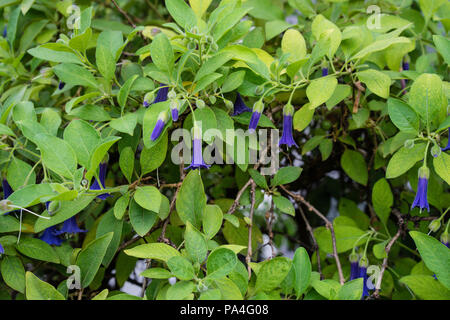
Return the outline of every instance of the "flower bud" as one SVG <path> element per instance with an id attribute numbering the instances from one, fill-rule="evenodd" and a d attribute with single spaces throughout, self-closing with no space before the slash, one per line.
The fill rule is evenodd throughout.
<path id="1" fill-rule="evenodd" d="M 168 99 L 175 99 L 177 95 L 176 94 L 175 90 L 173 89 L 171 89 L 167 96 Z"/>
<path id="2" fill-rule="evenodd" d="M 201 109 L 205 107 L 205 102 L 201 99 L 197 99 L 196 104 L 197 107 Z"/>
<path id="3" fill-rule="evenodd" d="M 404 147 L 407 149 L 412 149 L 414 147 L 415 143 L 413 139 L 409 139 L 404 142 Z"/>
<path id="4" fill-rule="evenodd" d="M 432 156 L 435 158 L 439 156 L 441 153 L 441 148 L 437 145 L 433 145 L 433 146 L 430 151 Z"/>
<path id="5" fill-rule="evenodd" d="M 257 88 L 256 86 L 255 93 L 257 95 L 261 95 L 264 91 L 264 86 L 258 86 Z"/>
<path id="6" fill-rule="evenodd" d="M 428 227 L 430 231 L 435 232 L 436 232 L 440 229 L 441 225 L 441 223 L 440 219 L 435 219 L 437 220 L 434 220 L 430 223 Z"/>

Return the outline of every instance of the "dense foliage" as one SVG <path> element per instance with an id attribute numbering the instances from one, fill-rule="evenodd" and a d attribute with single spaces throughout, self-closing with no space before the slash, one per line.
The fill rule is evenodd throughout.
<path id="1" fill-rule="evenodd" d="M 0 299 L 424 299 L 450 299 L 450 254 L 448 246 L 450 195 L 449 111 L 450 2 L 443 0 L 391 0 L 369 1 L 327 0 L 108 0 L 104 1 L 0 0 L 0 9 L 5 27 L 0 43 L 0 164 L 3 198 L 0 205 Z"/>

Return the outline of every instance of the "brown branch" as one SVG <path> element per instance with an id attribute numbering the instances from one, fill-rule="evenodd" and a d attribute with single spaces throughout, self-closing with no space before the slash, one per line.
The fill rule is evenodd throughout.
<path id="1" fill-rule="evenodd" d="M 250 178 L 245 185 L 241 188 L 236 197 L 232 205 L 228 211 L 227 214 L 233 214 L 239 204 L 240 199 L 242 195 L 250 184 L 253 182 L 252 178 Z"/>
<path id="2" fill-rule="evenodd" d="M 275 257 L 275 250 L 274 246 L 273 241 L 274 234 L 272 230 L 273 229 L 274 215 L 274 204 L 272 199 L 271 204 L 271 206 L 269 210 L 266 215 L 266 221 L 268 230 L 268 234 L 269 238 L 268 245 L 270 245 L 271 249 L 271 255 L 269 258 L 269 260 Z"/>
<path id="3" fill-rule="evenodd" d="M 251 277 L 251 268 L 250 264 L 252 255 L 252 234 L 253 218 L 255 207 L 255 201 L 256 203 L 255 195 L 255 191 L 256 185 L 252 180 L 251 185 L 251 202 L 250 215 L 249 219 L 250 219 L 248 227 L 248 245 L 246 259 L 248 274 L 249 280 Z"/>
<path id="4" fill-rule="evenodd" d="M 116 2 L 115 0 L 111 0 L 114 5 L 122 15 L 126 16 L 125 17 L 133 28 L 136 28 L 136 26 L 132 19 L 129 16 Z"/>
<path id="5" fill-rule="evenodd" d="M 316 239 L 314 235 L 313 230 L 301 206 L 301 204 L 299 204 L 299 210 L 302 217 L 305 222 L 307 231 L 308 231 L 310 235 L 313 242 L 313 249 L 316 253 L 318 267 L 318 271 L 320 275 L 320 278 L 322 281 L 323 277 L 323 276 L 321 268 L 320 256 L 319 249 Z"/>
<path id="6" fill-rule="evenodd" d="M 345 282 L 345 278 L 344 278 L 341 264 L 339 258 L 336 245 L 336 238 L 333 226 L 331 222 L 319 211 L 307 201 L 299 194 L 295 194 L 286 189 L 284 186 L 280 186 L 284 191 L 294 199 L 304 204 L 308 209 L 310 211 L 314 212 L 318 216 L 325 222 L 326 226 L 330 231 L 332 240 L 333 252 L 334 257 L 336 262 L 336 265 L 338 272 L 340 283 L 342 286 Z"/>

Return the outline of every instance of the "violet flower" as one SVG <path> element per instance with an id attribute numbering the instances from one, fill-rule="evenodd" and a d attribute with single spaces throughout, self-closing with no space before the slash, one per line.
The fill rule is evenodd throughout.
<path id="1" fill-rule="evenodd" d="M 416 196 L 413 203 L 411 208 L 418 207 L 419 207 L 421 211 L 426 208 L 428 212 L 430 209 L 427 199 L 427 193 L 429 174 L 429 169 L 426 167 L 421 167 L 419 170 L 419 178 Z"/>
<path id="2" fill-rule="evenodd" d="M 238 92 L 234 103 L 234 110 L 232 114 L 232 116 L 236 116 L 242 113 L 246 112 L 250 112 L 252 111 L 251 109 L 247 107 L 240 94 Z"/>
<path id="3" fill-rule="evenodd" d="M 328 76 L 329 72 L 328 74 L 328 68 L 322 68 L 322 75 L 323 77 Z"/>
<path id="4" fill-rule="evenodd" d="M 175 99 L 171 101 L 170 106 L 172 119 L 174 122 L 178 121 L 179 115 L 179 110 L 180 104 L 178 100 Z"/>
<path id="5" fill-rule="evenodd" d="M 0 244 L 0 255 L 5 253 L 3 246 Z"/>
<path id="6" fill-rule="evenodd" d="M 351 264 L 350 277 L 350 281 L 355 279 L 359 278 L 359 266 L 358 257 L 356 254 L 352 253 L 349 258 Z"/>
<path id="7" fill-rule="evenodd" d="M 154 101 L 153 100 L 153 104 L 165 101 L 167 100 L 168 90 L 169 90 L 168 86 L 162 83 L 160 85 L 160 89 L 159 89 L 156 97 Z"/>
<path id="8" fill-rule="evenodd" d="M 206 164 L 205 164 L 203 159 L 202 152 L 202 137 L 200 129 L 196 126 L 194 124 L 193 133 L 193 157 L 191 165 L 185 169 L 196 169 L 203 168 L 207 169 L 211 166 Z"/>
<path id="9" fill-rule="evenodd" d="M 363 288 L 362 299 L 367 296 L 369 296 L 369 294 L 367 284 L 367 278 L 368 280 L 367 274 L 367 270 L 368 262 L 366 258 L 362 258 L 359 263 L 359 278 L 363 278 Z"/>
<path id="10" fill-rule="evenodd" d="M 65 87 L 65 82 L 60 81 L 58 85 L 58 89 L 61 90 Z"/>
<path id="11" fill-rule="evenodd" d="M 58 231 L 55 226 L 52 226 L 44 230 L 43 234 L 41 235 L 40 239 L 50 245 L 53 245 L 60 246 L 63 240 L 58 237 Z"/>
<path id="12" fill-rule="evenodd" d="M 13 193 L 13 191 L 7 180 L 8 179 L 4 179 L 6 178 L 2 179 L 2 185 L 4 196 L 3 198 L 6 199 Z"/>
<path id="13" fill-rule="evenodd" d="M 447 146 L 443 148 L 440 149 L 445 152 L 446 151 L 450 150 L 450 128 L 449 126 L 448 131 L 449 134 L 448 139 Z"/>
<path id="14" fill-rule="evenodd" d="M 91 185 L 90 190 L 100 190 L 105 188 L 105 182 L 107 167 L 107 162 L 101 162 L 99 166 L 99 174 L 98 176 L 100 180 L 100 184 L 96 177 L 95 180 L 93 184 Z M 98 199 L 104 200 L 112 196 L 108 193 L 104 193 L 97 196 Z"/>
<path id="15" fill-rule="evenodd" d="M 262 100 L 259 100 L 254 104 L 253 111 L 249 125 L 249 131 L 253 131 L 257 128 L 259 120 L 263 111 L 264 107 Z"/>
<path id="16" fill-rule="evenodd" d="M 74 234 L 79 233 L 83 233 L 87 231 L 79 228 L 76 220 L 75 215 L 64 222 L 62 229 L 56 232 L 57 235 L 60 235 L 64 233 Z"/>
<path id="17" fill-rule="evenodd" d="M 151 135 L 151 138 L 149 138 L 153 141 L 157 140 L 161 134 L 167 121 L 168 116 L 166 111 L 162 111 L 159 115 L 156 123 Z"/>
<path id="18" fill-rule="evenodd" d="M 294 140 L 293 135 L 293 115 L 294 109 L 290 103 L 288 103 L 283 109 L 283 128 L 282 137 L 279 142 L 279 145 L 287 145 L 288 147 L 295 146 L 298 148 L 298 146 Z"/>

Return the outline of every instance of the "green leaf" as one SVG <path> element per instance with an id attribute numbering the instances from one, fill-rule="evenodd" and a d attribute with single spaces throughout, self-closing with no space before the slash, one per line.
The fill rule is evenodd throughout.
<path id="1" fill-rule="evenodd" d="M 43 161 L 47 168 L 64 177 L 72 179 L 75 171 L 77 167 L 77 160 L 75 151 L 72 148 L 66 141 L 48 134 L 39 133 L 35 137 L 35 142 L 40 149 Z"/>
<path id="2" fill-rule="evenodd" d="M 308 86 L 306 90 L 306 94 L 310 102 L 308 107 L 311 109 L 314 109 L 329 100 L 333 94 L 335 89 L 337 85 L 337 80 L 333 77 L 329 76 L 313 80 Z"/>
<path id="3" fill-rule="evenodd" d="M 124 84 L 120 89 L 118 94 L 117 99 L 123 113 L 124 108 L 125 108 L 127 100 L 134 82 L 140 76 L 136 74 L 135 74 L 127 80 Z M 133 132 L 133 131 L 132 129 L 130 134 L 129 131 L 128 132 L 131 136 Z M 128 116 L 132 118 L 129 119 L 133 119 L 133 116 Z"/>
<path id="4" fill-rule="evenodd" d="M 196 25 L 197 19 L 194 12 L 185 2 L 184 0 L 165 0 L 165 5 L 170 14 L 177 23 L 178 25 L 190 32 L 190 28 Z"/>
<path id="5" fill-rule="evenodd" d="M 96 52 L 96 60 L 97 66 L 99 70 L 102 75 L 107 81 L 111 81 L 113 78 L 115 74 L 116 65 L 114 57 L 111 53 L 110 49 L 105 46 L 101 45 L 97 45 Z"/>
<path id="6" fill-rule="evenodd" d="M 154 259 L 166 262 L 173 256 L 180 256 L 180 253 L 174 248 L 166 244 L 162 243 L 149 243 L 147 244 L 139 245 L 130 249 L 124 250 L 127 255 L 139 258 L 148 259 Z"/>
<path id="7" fill-rule="evenodd" d="M 22 187 L 26 185 L 30 185 L 35 184 L 36 180 L 36 175 L 32 167 L 27 163 L 17 158 L 13 157 L 10 162 L 7 171 L 7 180 L 13 190 L 17 190 Z"/>
<path id="8" fill-rule="evenodd" d="M 450 65 L 450 40 L 440 35 L 433 35 L 433 42 L 434 42 L 438 52 L 440 53 L 447 65 Z"/>
<path id="9" fill-rule="evenodd" d="M 450 291 L 439 282 L 429 275 L 409 275 L 402 278 L 398 281 L 408 286 L 412 290 L 415 295 L 421 299 L 426 300 L 450 300 Z"/>
<path id="10" fill-rule="evenodd" d="M 100 140 L 100 136 L 98 132 L 87 122 L 82 120 L 72 120 L 69 124 L 64 131 L 64 140 L 68 142 L 74 151 L 76 155 L 78 161 L 80 165 L 84 166 L 85 168 L 89 167 L 89 160 Z"/>
<path id="11" fill-rule="evenodd" d="M 275 186 L 288 184 L 297 180 L 302 172 L 303 169 L 299 167 L 287 166 L 288 167 L 283 167 L 279 169 L 277 173 L 275 175 L 271 183 L 271 187 Z"/>
<path id="12" fill-rule="evenodd" d="M 120 220 L 124 218 L 123 217 L 125 213 L 129 203 L 130 197 L 129 193 L 127 193 L 125 194 L 119 198 L 117 200 L 114 205 L 114 216 L 118 219 Z"/>
<path id="13" fill-rule="evenodd" d="M 208 239 L 212 239 L 219 231 L 222 225 L 223 219 L 223 215 L 222 211 L 220 207 L 216 205 L 207 205 L 206 207 L 205 214 L 202 221 L 203 228 L 203 232 L 204 232 Z"/>
<path id="14" fill-rule="evenodd" d="M 218 248 L 210 252 L 212 253 L 208 256 L 207 263 L 207 279 L 219 279 L 223 278 L 231 273 L 235 268 L 238 262 L 236 255 L 233 251 L 225 248 Z"/>
<path id="15" fill-rule="evenodd" d="M 182 300 L 189 296 L 193 291 L 195 287 L 194 283 L 189 281 L 181 281 L 177 282 L 173 285 L 167 290 L 166 295 L 167 300 Z"/>
<path id="16" fill-rule="evenodd" d="M 118 220 L 114 215 L 113 209 L 109 211 L 103 215 L 97 227 L 96 238 L 99 238 L 108 233 L 113 232 L 113 236 L 109 244 L 103 259 L 102 264 L 107 268 L 112 261 L 120 244 L 121 238 L 122 238 L 123 220 Z"/>
<path id="17" fill-rule="evenodd" d="M 55 73 L 61 81 L 66 83 L 70 85 L 77 86 L 77 85 L 95 88 L 97 87 L 96 81 L 93 75 L 86 69 L 82 67 L 72 63 L 63 63 L 53 67 Z"/>
<path id="18" fill-rule="evenodd" d="M 356 74 L 360 81 L 364 83 L 368 88 L 372 92 L 381 97 L 387 99 L 389 96 L 390 87 L 391 81 L 390 77 L 386 74 L 377 70 L 371 69 L 359 72 Z"/>
<path id="19" fill-rule="evenodd" d="M 391 207 L 393 204 L 393 195 L 389 184 L 385 178 L 380 178 L 374 185 L 372 191 L 372 201 L 375 212 L 383 223 L 386 224 L 388 218 L 391 211 Z"/>
<path id="20" fill-rule="evenodd" d="M 411 231 L 410 236 L 412 237 L 423 260 L 428 269 L 429 269 L 435 273 L 438 280 L 448 289 L 450 289 L 450 275 L 448 267 L 450 263 L 450 250 L 443 244 L 439 241 L 432 237 L 420 232 L 415 231 Z"/>
<path id="21" fill-rule="evenodd" d="M 144 208 L 136 203 L 135 199 L 130 202 L 129 212 L 130 220 L 131 224 L 138 235 L 142 237 L 146 235 L 152 227 L 158 218 L 157 214 Z"/>
<path id="22" fill-rule="evenodd" d="M 161 194 L 157 188 L 153 186 L 146 186 L 142 187 L 138 187 L 134 196 L 134 201 L 142 207 L 153 212 L 158 213 L 160 209 L 161 203 Z"/>
<path id="23" fill-rule="evenodd" d="M 80 266 L 81 274 L 81 286 L 84 288 L 88 287 L 93 280 L 102 262 L 107 251 L 109 245 L 113 237 L 113 232 L 110 232 L 96 239 L 89 243 L 86 247 L 82 249 L 78 256 L 76 260 L 76 265 Z"/>
<path id="24" fill-rule="evenodd" d="M 403 147 L 395 153 L 389 162 L 386 171 L 386 179 L 392 179 L 398 177 L 406 172 L 414 166 L 418 161 L 423 160 L 425 148 L 425 143 L 420 143 L 415 145 L 410 149 Z"/>
<path id="25" fill-rule="evenodd" d="M 291 267 L 292 263 L 290 259 L 283 257 L 276 257 L 263 263 L 257 275 L 256 283 L 255 287 L 257 291 L 270 291 L 278 287 L 287 275 Z"/>
<path id="26" fill-rule="evenodd" d="M 168 134 L 169 133 L 165 132 L 155 145 L 149 148 L 144 148 L 141 153 L 140 160 L 141 170 L 141 174 L 144 175 L 153 171 L 161 166 L 165 159 L 167 154 L 168 142 Z"/>
<path id="27" fill-rule="evenodd" d="M 181 256 L 175 256 L 170 258 L 167 262 L 167 264 L 170 270 L 174 276 L 181 280 L 191 280 L 195 277 L 194 268 L 189 260 Z"/>
<path id="28" fill-rule="evenodd" d="M 338 27 L 333 23 L 324 17 L 323 15 L 319 14 L 314 19 L 311 26 L 312 32 L 316 40 L 326 39 L 327 46 L 328 50 L 327 54 L 330 59 L 333 57 L 340 45 L 342 38 L 342 34 Z"/>
<path id="29" fill-rule="evenodd" d="M 119 161 L 119 165 L 121 169 L 122 172 L 128 181 L 130 184 L 133 172 L 134 166 L 134 160 L 135 156 L 134 152 L 132 148 L 128 146 L 123 149 L 120 153 Z"/>
<path id="30" fill-rule="evenodd" d="M 397 99 L 390 98 L 387 103 L 388 107 L 389 117 L 390 115 L 391 120 L 398 129 L 404 132 L 416 134 L 419 132 L 419 124 L 420 126 L 419 118 L 416 112 L 408 105 L 402 101 Z"/>
<path id="31" fill-rule="evenodd" d="M 260 187 L 265 189 L 269 189 L 268 188 L 267 182 L 264 176 L 262 175 L 256 170 L 252 168 L 251 167 L 248 171 L 254 182 Z"/>
<path id="32" fill-rule="evenodd" d="M 176 201 L 176 210 L 181 220 L 185 223 L 190 222 L 194 226 L 198 228 L 200 227 L 203 214 L 206 208 L 206 197 L 202 180 L 197 171 L 191 170 L 185 178 L 179 191 Z"/>
<path id="33" fill-rule="evenodd" d="M 409 95 L 409 104 L 418 114 L 425 125 L 429 126 L 431 131 L 438 128 L 441 121 L 447 117 L 447 99 L 444 92 L 442 81 L 438 75 L 434 74 L 422 74 L 417 78 L 416 78 L 411 88 Z"/>
<path id="34" fill-rule="evenodd" d="M 173 71 L 174 57 L 172 46 L 168 38 L 164 33 L 159 33 L 153 40 L 150 46 L 150 52 L 153 62 L 158 68 L 159 70 L 170 74 Z M 174 0 L 169 1 L 165 3 L 174 1 Z M 176 1 L 182 1 L 178 0 Z"/>
<path id="35" fill-rule="evenodd" d="M 172 277 L 173 276 L 172 273 L 165 269 L 161 268 L 151 268 L 144 271 L 140 274 L 140 276 L 153 279 L 168 279 Z"/>
<path id="36" fill-rule="evenodd" d="M 304 247 L 299 247 L 295 252 L 293 259 L 293 264 L 292 264 L 294 272 L 294 289 L 297 297 L 299 297 L 304 293 L 305 293 L 310 283 L 311 277 L 312 268 L 311 263 L 309 256 L 307 252 Z"/>
<path id="37" fill-rule="evenodd" d="M 293 122 L 293 126 L 295 130 L 302 131 L 308 126 L 312 119 L 315 111 L 315 109 L 311 109 L 309 108 L 309 104 L 305 104 L 305 105 L 294 113 Z"/>
<path id="38" fill-rule="evenodd" d="M 82 64 L 81 60 L 74 53 L 65 51 L 53 50 L 44 46 L 40 46 L 35 48 L 29 49 L 27 52 L 31 55 L 37 58 L 48 61 L 60 63 L 65 63 Z"/>
<path id="39" fill-rule="evenodd" d="M 438 156 L 433 158 L 433 165 L 436 172 L 443 180 L 447 182 L 447 184 L 450 184 L 450 155 L 444 152 L 440 152 L 442 153 Z"/>
<path id="40" fill-rule="evenodd" d="M 4 256 L 1 262 L 1 269 L 0 267 L 2 277 L 4 281 L 8 286 L 17 291 L 21 293 L 25 293 L 25 270 L 23 265 L 21 261 L 18 257 L 14 256 Z"/>
<path id="41" fill-rule="evenodd" d="M 62 294 L 57 291 L 53 286 L 48 283 L 41 280 L 32 273 L 30 272 L 26 272 L 26 300 L 65 300 Z"/>
<path id="42" fill-rule="evenodd" d="M 202 233 L 195 229 L 195 228 L 188 220 L 186 224 L 186 229 L 184 238 L 185 240 L 185 247 L 188 254 L 191 259 L 194 263 L 201 263 L 205 260 L 207 253 L 207 244 L 205 239 Z"/>
<path id="43" fill-rule="evenodd" d="M 352 226 L 337 224 L 334 228 L 336 239 L 337 252 L 340 253 L 345 252 L 353 248 L 354 245 L 358 245 L 364 243 L 366 239 L 359 239 L 365 232 L 358 228 Z M 329 253 L 333 253 L 333 250 L 330 231 L 324 227 L 319 227 L 314 230 L 314 234 L 317 240 L 319 248 L 323 251 Z"/>
<path id="44" fill-rule="evenodd" d="M 23 254 L 27 256 L 38 260 L 50 262 L 55 263 L 60 263 L 59 257 L 50 245 L 43 241 L 39 239 L 33 238 L 23 238 L 17 245 L 17 250 Z"/>
<path id="45" fill-rule="evenodd" d="M 89 180 L 93 177 L 99 166 L 99 165 L 103 160 L 108 151 L 114 143 L 115 143 L 122 138 L 121 137 L 113 136 L 108 136 L 107 138 L 103 139 L 98 143 L 93 152 L 91 157 L 90 158 L 90 162 L 89 169 L 84 177 Z"/>
<path id="46" fill-rule="evenodd" d="M 293 62 L 300 60 L 305 58 L 307 52 L 306 49 L 306 44 L 304 39 L 301 33 L 294 29 L 288 29 L 284 34 L 281 42 L 281 46 L 283 53 L 289 53 L 288 61 Z"/>
<path id="47" fill-rule="evenodd" d="M 360 300 L 362 296 L 363 290 L 363 283 L 364 279 L 363 278 L 360 278 L 347 282 L 341 287 L 337 293 L 336 299 L 339 300 Z"/>
<path id="48" fill-rule="evenodd" d="M 245 74 L 246 74 L 244 70 L 240 70 L 232 73 L 227 76 L 222 85 L 222 93 L 232 92 L 233 91 L 239 87 L 244 81 Z"/>
<path id="49" fill-rule="evenodd" d="M 277 209 L 284 213 L 288 214 L 292 216 L 295 216 L 295 209 L 291 201 L 288 199 L 282 196 L 273 196 L 273 201 Z"/>
<path id="50" fill-rule="evenodd" d="M 363 185 L 367 185 L 368 177 L 368 171 L 366 163 L 363 156 L 359 152 L 347 149 L 343 154 L 341 158 L 341 166 L 347 175 L 353 180 Z"/>
<path id="51" fill-rule="evenodd" d="M 119 118 L 115 119 L 112 120 L 109 125 L 114 129 L 120 132 L 126 133 L 130 135 L 131 136 L 133 136 L 134 130 L 136 126 L 137 122 L 137 115 L 134 113 L 128 113 L 123 116 Z"/>

